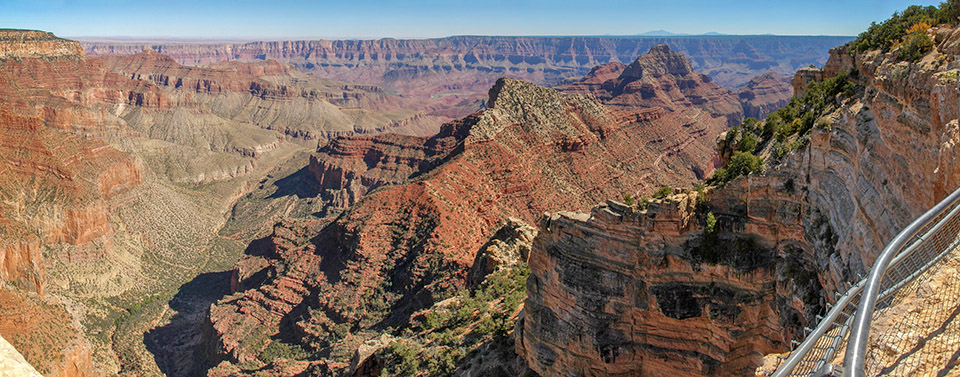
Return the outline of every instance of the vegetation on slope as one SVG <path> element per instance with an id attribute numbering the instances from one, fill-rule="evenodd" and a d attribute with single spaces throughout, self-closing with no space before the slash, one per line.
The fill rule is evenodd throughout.
<path id="1" fill-rule="evenodd" d="M 857 85 L 853 79 L 858 72 L 852 70 L 849 74 L 842 72 L 836 76 L 822 81 L 810 83 L 803 96 L 793 98 L 789 104 L 768 116 L 764 122 L 750 117 L 726 132 L 722 145 L 721 155 L 728 152 L 731 156 L 723 168 L 718 168 L 706 183 L 713 185 L 721 185 L 739 176 L 753 173 L 758 174 L 763 172 L 768 159 L 778 160 L 788 153 L 801 149 L 809 140 L 809 133 L 816 126 L 828 129 L 829 125 L 826 121 L 818 121 L 821 117 L 834 111 L 844 99 L 853 96 L 857 90 Z"/>
<path id="2" fill-rule="evenodd" d="M 475 369 L 483 375 L 507 375 L 507 370 L 498 362 L 490 362 L 496 360 L 507 361 L 515 357 L 512 333 L 515 315 L 526 296 L 525 285 L 530 269 L 523 261 L 514 266 L 505 268 L 490 274 L 481 285 L 471 292 L 462 292 L 452 299 L 439 303 L 428 311 L 415 317 L 417 321 L 394 341 L 377 354 L 382 363 L 381 375 L 401 376 L 438 375 L 452 375 L 455 371 Z"/>
<path id="3" fill-rule="evenodd" d="M 878 24 L 874 23 L 855 40 L 849 43 L 857 53 L 874 50 L 880 50 L 885 53 L 899 47 L 898 57 L 902 60 L 911 61 L 917 61 L 933 46 L 933 42 L 926 32 L 933 25 L 945 24 L 956 25 L 960 19 L 960 0 L 949 0 L 937 6 L 911 6 L 901 12 L 895 12 L 892 17 Z"/>

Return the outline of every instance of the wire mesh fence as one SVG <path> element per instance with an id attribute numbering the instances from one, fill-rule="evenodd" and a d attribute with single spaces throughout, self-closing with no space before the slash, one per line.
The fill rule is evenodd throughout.
<path id="1" fill-rule="evenodd" d="M 866 375 L 913 376 L 960 376 L 960 321 L 955 321 L 960 315 L 960 264 L 960 201 L 955 200 L 924 224 L 911 242 L 906 243 L 889 266 L 882 282 L 876 308 L 873 317 L 865 366 Z M 858 308 L 864 282 L 860 281 L 838 298 L 837 303 L 809 335 L 788 358 L 781 358 L 774 376 L 815 376 L 830 375 L 832 366 L 842 364 L 853 316 Z"/>
<path id="2" fill-rule="evenodd" d="M 836 304 L 802 343 L 793 342 L 799 346 L 791 356 L 781 358 L 776 372 L 769 374 L 777 377 L 794 376 L 818 376 L 824 372 L 836 355 L 843 355 L 845 341 L 849 332 L 849 328 L 860 299 L 863 283 L 862 281 L 855 285 L 837 299 Z"/>
<path id="3" fill-rule="evenodd" d="M 960 350 L 960 321 L 954 321 L 960 313 L 960 303 L 956 300 L 960 292 L 960 279 L 957 279 L 960 265 L 960 255 L 957 251 L 958 234 L 960 230 L 960 215 L 946 220 L 942 228 L 928 238 L 895 269 L 888 272 L 883 284 L 886 288 L 879 299 L 871 330 L 864 367 L 866 375 L 923 376 L 960 375 L 956 363 Z"/>

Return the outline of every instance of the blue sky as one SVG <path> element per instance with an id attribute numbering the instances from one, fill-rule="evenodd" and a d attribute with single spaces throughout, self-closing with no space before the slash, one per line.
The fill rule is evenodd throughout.
<path id="1" fill-rule="evenodd" d="M 126 36 L 282 39 L 305 37 L 343 38 L 423 38 L 456 35 L 628 35 L 661 29 L 679 33 L 719 32 L 729 34 L 832 35 L 857 35 L 873 21 L 880 21 L 911 4 L 934 5 L 941 1 L 863 0 L 671 0 L 649 1 L 597 0 L 548 0 L 400 1 L 362 0 L 319 1 L 177 0 L 160 1 L 74 0 L 0 0 L 0 27 L 37 29 L 51 31 L 61 36 Z"/>

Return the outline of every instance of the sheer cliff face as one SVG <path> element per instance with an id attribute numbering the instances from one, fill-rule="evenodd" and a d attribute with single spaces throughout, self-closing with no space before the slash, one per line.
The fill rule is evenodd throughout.
<path id="1" fill-rule="evenodd" d="M 803 235 L 801 220 L 803 206 L 779 177 L 738 182 L 708 196 L 724 200 L 704 202 L 697 193 L 681 194 L 651 203 L 643 212 L 613 202 L 593 209 L 590 213 L 559 212 L 543 219 L 530 259 L 531 276 L 527 283 L 528 298 L 515 332 L 517 351 L 541 375 L 573 376 L 694 375 L 748 375 L 765 353 L 784 348 L 784 336 L 798 330 L 791 313 L 794 295 L 808 290 L 777 279 L 778 271 L 805 268 L 797 262 L 784 260 L 780 255 L 802 251 Z M 704 231 L 706 208 L 718 219 L 712 231 Z"/>
<path id="2" fill-rule="evenodd" d="M 696 181 L 696 174 L 685 167 L 687 155 L 674 153 L 677 145 L 706 147 L 724 127 L 725 121 L 716 121 L 710 129 L 683 128 L 681 119 L 661 108 L 634 111 L 612 110 L 591 99 L 504 78 L 490 90 L 489 109 L 448 124 L 432 139 L 389 136 L 340 138 L 319 149 L 311 160 L 310 169 L 325 194 L 352 206 L 330 224 L 291 221 L 279 224 L 263 249 L 252 253 L 237 268 L 238 285 L 250 289 L 224 299 L 210 311 L 215 344 L 229 364 L 246 368 L 264 365 L 255 357 L 273 342 L 292 342 L 320 352 L 348 347 L 352 338 L 376 331 L 375 323 L 404 326 L 413 312 L 424 308 L 465 285 L 467 272 L 479 250 L 510 216 L 532 223 L 543 212 L 566 207 L 587 208 L 604 199 L 638 191 L 648 192 L 661 185 Z M 348 326 L 352 335 L 333 342 L 332 329 Z M 713 152 L 697 157 L 709 161 Z"/>
<path id="3" fill-rule="evenodd" d="M 825 281 L 836 281 L 869 269 L 880 250 L 897 232 L 960 185 L 959 168 L 955 162 L 957 135 L 957 101 L 956 80 L 946 78 L 957 66 L 949 57 L 959 51 L 960 31 L 935 27 L 932 31 L 937 44 L 921 61 L 909 64 L 898 60 L 895 54 L 864 53 L 853 56 L 845 47 L 834 50 L 822 73 L 827 78 L 852 68 L 857 74 L 857 81 L 865 87 L 864 94 L 846 103 L 826 119 L 830 126 L 812 132 L 810 153 L 793 166 L 800 176 L 806 175 L 810 206 L 828 223 L 835 240 L 830 247 L 831 254 L 828 259 L 823 252 L 816 254 L 829 261 L 830 275 Z"/>
<path id="4" fill-rule="evenodd" d="M 960 185 L 955 147 L 958 138 L 956 81 L 945 76 L 958 67 L 949 57 L 960 51 L 960 31 L 934 28 L 936 47 L 917 64 L 898 61 L 895 54 L 869 52 L 854 56 L 844 48 L 835 48 L 823 70 L 803 70 L 794 80 L 800 92 L 806 80 L 832 77 L 847 70 L 863 90 L 820 119 L 822 125 L 810 131 L 808 144 L 759 176 L 741 177 L 708 194 L 700 210 L 685 210 L 686 195 L 668 199 L 667 212 L 659 202 L 639 214 L 610 205 L 585 214 L 560 213 L 550 216 L 533 245 L 525 315 L 517 331 L 518 349 L 533 370 L 544 375 L 621 375 L 678 373 L 689 375 L 747 374 L 760 363 L 763 352 L 785 350 L 789 340 L 799 338 L 798 327 L 810 323 L 832 297 L 821 293 L 837 291 L 867 269 L 886 242 L 913 219 Z M 701 245 L 710 238 L 703 214 L 715 214 L 717 232 L 713 242 L 735 241 L 719 255 L 703 255 Z M 743 270 L 743 262 L 758 263 L 755 269 Z"/>
<path id="5" fill-rule="evenodd" d="M 120 126 L 115 116 L 102 113 L 103 107 L 123 105 L 134 94 L 152 93 L 150 88 L 143 87 L 110 73 L 101 65 L 86 61 L 81 55 L 59 56 L 65 50 L 82 52 L 75 41 L 72 49 L 60 45 L 68 43 L 45 33 L 34 35 L 24 31 L 0 32 L 0 44 L 11 44 L 15 39 L 17 48 L 7 48 L 6 53 L 19 59 L 0 59 L 0 156 L 4 167 L 0 172 L 0 194 L 4 199 L 0 204 L 0 280 L 15 282 L 38 293 L 43 291 L 43 262 L 40 251 L 42 245 L 62 242 L 75 245 L 87 244 L 113 232 L 107 222 L 107 209 L 117 196 L 141 184 L 142 164 L 132 155 L 116 150 L 103 141 L 89 139 L 94 135 L 117 132 Z M 49 49 L 51 42 L 59 47 Z M 33 38 L 23 38 L 25 33 Z"/>

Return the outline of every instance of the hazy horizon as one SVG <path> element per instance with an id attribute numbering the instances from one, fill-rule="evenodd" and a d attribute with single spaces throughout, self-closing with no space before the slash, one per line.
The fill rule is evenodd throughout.
<path id="1" fill-rule="evenodd" d="M 715 37 L 831 37 L 844 37 L 855 38 L 857 35 L 789 35 L 767 34 L 726 34 L 722 33 L 714 34 L 707 33 L 701 34 L 678 34 L 667 35 L 638 33 L 630 35 L 616 35 L 612 34 L 596 35 L 494 35 L 466 34 L 416 38 L 402 38 L 386 37 L 374 38 L 317 36 L 262 38 L 240 37 L 185 37 L 163 36 L 83 36 L 57 35 L 58 37 L 85 42 L 111 42 L 128 43 L 149 42 L 186 43 L 211 43 L 215 42 L 228 43 L 244 43 L 264 41 L 294 41 L 317 40 L 381 40 L 388 39 L 419 40 L 438 39 L 458 37 L 500 37 L 555 38 L 577 37 L 592 38 L 660 38 Z"/>
<path id="2" fill-rule="evenodd" d="M 878 0 L 843 1 L 815 0 L 802 3 L 764 0 L 730 1 L 686 0 L 668 2 L 612 0 L 603 4 L 587 4 L 570 0 L 491 1 L 480 4 L 457 1 L 434 0 L 400 4 L 391 1 L 321 2 L 291 1 L 266 2 L 242 0 L 236 1 L 218 0 L 203 2 L 175 0 L 166 2 L 101 0 L 66 1 L 62 0 L 0 0 L 5 11 L 0 16 L 0 27 L 45 30 L 62 37 L 83 38 L 162 40 L 181 39 L 231 41 L 327 39 L 424 39 L 463 35 L 506 36 L 637 36 L 650 31 L 666 30 L 672 33 L 695 35 L 714 33 L 730 35 L 827 36 L 855 36 L 867 28 L 871 22 L 881 21 L 912 4 L 935 5 L 941 1 Z"/>

